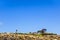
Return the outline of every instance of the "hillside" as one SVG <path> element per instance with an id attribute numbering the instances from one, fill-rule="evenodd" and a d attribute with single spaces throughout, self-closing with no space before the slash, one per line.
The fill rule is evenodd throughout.
<path id="1" fill-rule="evenodd" d="M 16 32 L 18 31 L 17 29 L 15 33 L 10 33 L 4 32 L 6 33 L 0 33 L 0 40 L 60 40 L 60 35 L 59 35 L 52 33 L 48 33 L 47 34 L 46 29 L 41 29 L 43 30 L 38 30 L 37 32 L 33 32 L 25 33 L 20 33 Z"/>
<path id="2" fill-rule="evenodd" d="M 36 35 L 28 34 L 0 34 L 0 40 L 60 40 L 60 35 L 47 35 L 41 36 L 43 35 L 39 34 L 40 35 L 39 37 L 36 33 Z"/>

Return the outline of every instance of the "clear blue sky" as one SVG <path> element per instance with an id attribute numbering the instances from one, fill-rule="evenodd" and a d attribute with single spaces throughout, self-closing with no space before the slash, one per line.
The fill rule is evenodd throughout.
<path id="1" fill-rule="evenodd" d="M 46 28 L 48 32 L 51 32 L 60 34 L 59 29 L 60 31 L 60 1 L 58 0 L 0 0 L 0 32 L 15 32 L 16 28 L 20 31 L 18 32 L 33 32 L 43 28 Z"/>

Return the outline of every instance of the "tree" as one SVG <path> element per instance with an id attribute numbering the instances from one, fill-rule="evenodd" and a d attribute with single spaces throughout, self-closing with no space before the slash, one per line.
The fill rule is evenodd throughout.
<path id="1" fill-rule="evenodd" d="M 42 37 L 43 36 L 47 33 L 44 33 L 48 30 L 46 29 L 41 29 L 43 30 L 38 30 L 37 33 L 41 33 Z"/>
<path id="2" fill-rule="evenodd" d="M 48 30 L 46 29 L 41 29 L 43 30 L 38 30 L 37 33 L 42 33 L 42 34 L 46 32 Z"/>
<path id="3" fill-rule="evenodd" d="M 16 28 L 16 35 L 18 31 Z"/>

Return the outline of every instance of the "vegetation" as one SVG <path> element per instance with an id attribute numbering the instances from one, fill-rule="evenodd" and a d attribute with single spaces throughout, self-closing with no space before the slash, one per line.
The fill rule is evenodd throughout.
<path id="1" fill-rule="evenodd" d="M 42 34 L 46 32 L 48 30 L 46 29 L 41 29 L 43 30 L 38 30 L 37 33 L 42 33 Z"/>
<path id="2" fill-rule="evenodd" d="M 40 30 L 36 31 L 38 32 L 35 32 L 31 33 L 33 32 L 25 33 L 20 33 L 16 32 L 18 31 L 17 29 L 15 33 L 8 33 L 6 32 L 2 34 L 1 32 L 0 35 L 0 40 L 60 40 L 60 36 L 56 34 L 52 33 L 47 33 L 47 31 L 46 33 L 47 29 L 44 29 Z"/>

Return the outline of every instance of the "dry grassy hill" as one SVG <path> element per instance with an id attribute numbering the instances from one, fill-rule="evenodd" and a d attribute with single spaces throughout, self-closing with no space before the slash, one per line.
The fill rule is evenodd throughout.
<path id="1" fill-rule="evenodd" d="M 36 32 L 30 33 L 32 32 L 26 33 L 19 33 L 18 34 L 17 29 L 15 33 L 5 33 L 7 32 L 3 33 L 0 33 L 0 40 L 60 40 L 60 35 L 59 35 L 52 33 L 48 33 L 47 34 L 46 29 L 41 29 L 43 30 L 39 30 Z"/>
<path id="2" fill-rule="evenodd" d="M 60 40 L 60 35 L 46 35 L 42 36 L 40 33 L 39 36 L 36 34 L 32 35 L 34 34 L 0 34 L 0 40 Z"/>

